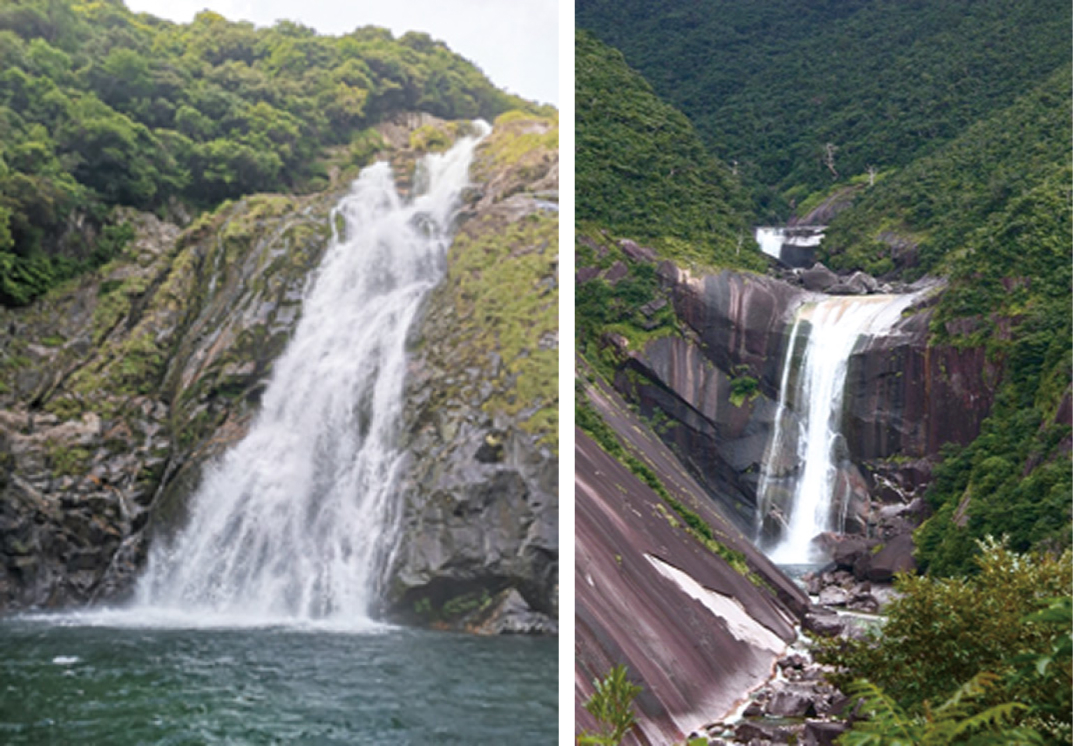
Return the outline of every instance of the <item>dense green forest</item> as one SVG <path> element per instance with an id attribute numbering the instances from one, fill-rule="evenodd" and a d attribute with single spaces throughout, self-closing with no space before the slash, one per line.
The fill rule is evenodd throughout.
<path id="1" fill-rule="evenodd" d="M 866 172 L 870 165 L 881 171 L 904 166 L 956 137 L 976 121 L 1006 106 L 1070 59 L 1071 4 L 1060 0 L 1020 3 L 1013 0 L 946 0 L 939 2 L 880 0 L 773 0 L 761 3 L 726 0 L 577 0 L 577 23 L 623 53 L 627 62 L 644 75 L 659 95 L 685 112 L 715 156 L 738 166 L 753 188 L 762 218 L 787 215 L 793 202 L 840 179 Z M 828 143 L 835 148 L 830 168 L 826 160 Z"/>
<path id="2" fill-rule="evenodd" d="M 576 161 L 577 221 L 596 223 L 619 234 L 642 240 L 672 239 L 692 244 L 701 262 L 731 261 L 738 253 L 738 237 L 748 229 L 747 202 L 740 184 L 727 167 L 709 155 L 687 117 L 657 97 L 643 77 L 628 67 L 620 53 L 580 30 L 575 42 Z"/>
<path id="3" fill-rule="evenodd" d="M 374 153 L 380 141 L 368 128 L 392 113 L 418 110 L 448 118 L 492 117 L 527 103 L 496 89 L 478 69 L 423 33 L 408 33 L 396 40 L 387 29 L 367 26 L 336 38 L 284 20 L 269 29 L 231 21 L 205 10 L 190 24 L 179 25 L 127 10 L 121 0 L 8 0 L 0 6 L 0 304 L 24 304 L 63 278 L 108 260 L 126 234 L 111 216 L 116 205 L 163 212 L 206 208 L 249 193 L 274 190 L 305 191 L 328 185 L 322 158 L 329 148 L 358 165 Z"/>
<path id="4" fill-rule="evenodd" d="M 821 248 L 822 260 L 834 269 L 862 268 L 880 276 L 897 273 L 905 279 L 915 279 L 926 274 L 947 274 L 973 252 L 965 247 L 968 237 L 992 217 L 1009 209 L 1011 203 L 1057 175 L 1066 167 L 1073 132 L 1070 121 L 1071 66 L 1067 63 L 1035 83 L 1012 103 L 981 118 L 939 149 L 878 180 L 873 187 L 860 190 L 853 208 L 835 218 Z M 901 254 L 882 239 L 891 235 L 904 239 Z"/>
<path id="5" fill-rule="evenodd" d="M 630 260 L 609 237 L 641 240 L 654 247 L 660 256 L 688 266 L 707 268 L 722 266 L 759 271 L 766 265 L 749 234 L 748 201 L 737 177 L 709 154 L 685 116 L 656 96 L 644 78 L 628 67 L 621 54 L 579 29 L 575 45 L 576 158 L 575 165 L 576 215 L 578 223 L 577 266 L 605 269 L 620 261 L 628 268 L 628 276 L 613 284 L 595 278 L 577 288 L 575 308 L 576 344 L 597 368 L 602 368 L 599 337 L 609 331 L 624 335 L 636 344 L 657 334 L 669 333 L 674 325 L 672 309 L 665 306 L 651 319 L 644 318 L 637 309 L 659 297 L 659 285 L 653 265 Z M 599 257 L 592 247 L 602 246 Z"/>

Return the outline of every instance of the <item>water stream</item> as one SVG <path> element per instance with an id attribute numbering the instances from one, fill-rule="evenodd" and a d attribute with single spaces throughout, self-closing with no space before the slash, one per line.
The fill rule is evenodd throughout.
<path id="1" fill-rule="evenodd" d="M 846 450 L 841 430 L 843 400 L 849 359 L 862 336 L 886 333 L 916 297 L 912 295 L 874 295 L 870 296 L 833 296 L 801 307 L 794 322 L 782 374 L 773 438 L 768 449 L 758 489 L 760 525 L 773 518 L 782 525 L 778 538 L 765 547 L 771 559 L 782 565 L 806 565 L 819 559 L 811 540 L 821 533 L 843 529 L 848 502 L 838 462 Z"/>
<path id="2" fill-rule="evenodd" d="M 409 202 L 400 200 L 387 162 L 368 167 L 334 211 L 332 224 L 341 216 L 345 229 L 333 241 L 309 287 L 295 335 L 276 364 L 260 410 L 246 437 L 209 471 L 193 499 L 189 523 L 173 542 L 154 546 L 132 610 L 153 619 L 172 618 L 231 625 L 312 622 L 359 627 L 368 623 L 368 610 L 388 558 L 394 531 L 394 478 L 401 455 L 395 445 L 402 405 L 406 335 L 424 296 L 441 278 L 451 223 L 478 138 L 468 136 L 445 154 L 426 156 L 416 180 L 425 190 Z"/>

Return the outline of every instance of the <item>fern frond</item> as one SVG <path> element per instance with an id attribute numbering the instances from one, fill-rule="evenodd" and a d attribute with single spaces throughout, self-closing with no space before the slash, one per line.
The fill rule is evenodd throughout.
<path id="1" fill-rule="evenodd" d="M 981 712 L 960 721 L 954 731 L 954 735 L 960 735 L 983 729 L 997 729 L 1012 721 L 1016 712 L 1028 710 L 1027 706 L 1020 703 L 1010 702 L 993 706 Z"/>

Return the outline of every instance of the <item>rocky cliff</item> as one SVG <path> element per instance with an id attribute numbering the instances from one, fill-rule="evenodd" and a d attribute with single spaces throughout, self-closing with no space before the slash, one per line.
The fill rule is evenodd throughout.
<path id="1" fill-rule="evenodd" d="M 313 196 L 259 195 L 228 204 L 184 227 L 139 212 L 126 215 L 136 234 L 116 260 L 24 309 L 0 311 L 0 611 L 52 607 L 123 598 L 144 561 L 148 543 L 182 523 L 186 504 L 205 466 L 245 432 L 277 355 L 282 351 L 300 314 L 303 290 L 331 237 L 330 213 L 353 173 L 333 168 L 333 187 Z M 491 235 L 510 223 L 483 218 L 479 193 L 503 195 L 490 185 L 504 183 L 520 193 L 549 172 L 533 175 L 530 151 L 548 141 L 525 137 L 548 128 L 547 121 L 507 115 L 502 125 L 518 136 L 491 138 L 476 185 L 467 232 L 474 242 L 496 243 Z M 554 480 L 543 477 L 552 459 L 554 420 L 531 415 L 549 402 L 535 397 L 513 409 L 490 410 L 501 418 L 479 433 L 503 436 L 503 461 L 517 464 L 528 480 L 551 488 L 541 493 L 554 519 Z M 402 186 L 409 186 L 417 153 L 450 141 L 459 128 L 422 115 L 402 116 L 381 126 L 382 151 L 391 157 Z M 518 402 L 519 381 L 533 371 L 521 350 L 500 353 L 499 377 L 482 377 L 489 397 Z M 526 500 L 499 505 L 500 521 L 530 524 Z M 421 394 L 435 401 L 444 397 L 445 377 L 427 376 Z M 478 539 L 474 550 L 457 549 L 458 555 L 497 554 L 495 542 Z M 449 315 L 440 324 L 443 339 L 461 320 Z M 523 435 L 511 430 L 515 423 L 544 422 Z M 485 500 L 499 495 L 494 478 L 486 488 Z M 492 143 L 507 141 L 506 153 L 491 150 Z M 484 315 L 471 320 L 482 329 Z M 535 222 L 547 222 L 540 208 Z M 549 159 L 547 147 L 536 160 Z M 534 269 L 534 283 L 545 275 Z"/>
<path id="2" fill-rule="evenodd" d="M 558 121 L 505 116 L 478 151 L 472 171 L 477 182 L 449 253 L 447 278 L 429 299 L 425 315 L 415 331 L 405 419 L 410 459 L 402 490 L 406 496 L 399 542 L 386 600 L 392 617 L 481 632 L 550 632 L 556 630 L 558 577 L 557 423 L 558 405 Z"/>
<path id="3" fill-rule="evenodd" d="M 635 404 L 713 498 L 721 502 L 740 529 L 752 531 L 756 524 L 756 492 L 765 450 L 770 443 L 781 376 L 796 307 L 817 296 L 804 288 L 766 275 L 728 271 L 704 274 L 663 262 L 658 267 L 662 298 L 673 311 L 673 322 L 639 339 L 613 333 L 604 335 L 605 353 L 617 361 L 613 377 L 616 388 Z M 938 286 L 930 294 L 925 294 L 888 335 L 866 339 L 855 352 L 849 365 L 843 427 L 851 449 L 845 465 L 856 491 L 857 531 L 869 521 L 871 497 L 904 502 L 925 485 L 943 442 L 970 443 L 991 407 L 998 372 L 979 347 L 932 344 L 930 328 Z M 624 278 L 640 264 L 653 261 L 654 253 L 627 252 L 620 261 Z M 606 283 L 605 277 L 579 269 L 579 279 Z M 621 250 L 611 246 L 603 249 L 612 254 Z"/>

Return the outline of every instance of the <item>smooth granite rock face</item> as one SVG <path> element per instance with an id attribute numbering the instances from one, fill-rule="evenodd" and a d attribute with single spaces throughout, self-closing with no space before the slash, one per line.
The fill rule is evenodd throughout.
<path id="1" fill-rule="evenodd" d="M 584 395 L 626 448 L 657 475 L 669 495 L 709 526 L 717 544 L 700 543 L 672 503 L 661 496 L 581 431 L 576 430 L 575 506 L 575 728 L 593 730 L 597 725 L 582 705 L 593 691 L 593 680 L 603 678 L 612 665 L 625 663 L 632 679 L 645 687 L 636 703 L 639 743 L 676 743 L 714 718 L 725 717 L 748 691 L 771 678 L 776 662 L 796 636 L 795 625 L 808 609 L 807 597 L 740 533 L 676 457 L 614 391 L 595 384 Z"/>

